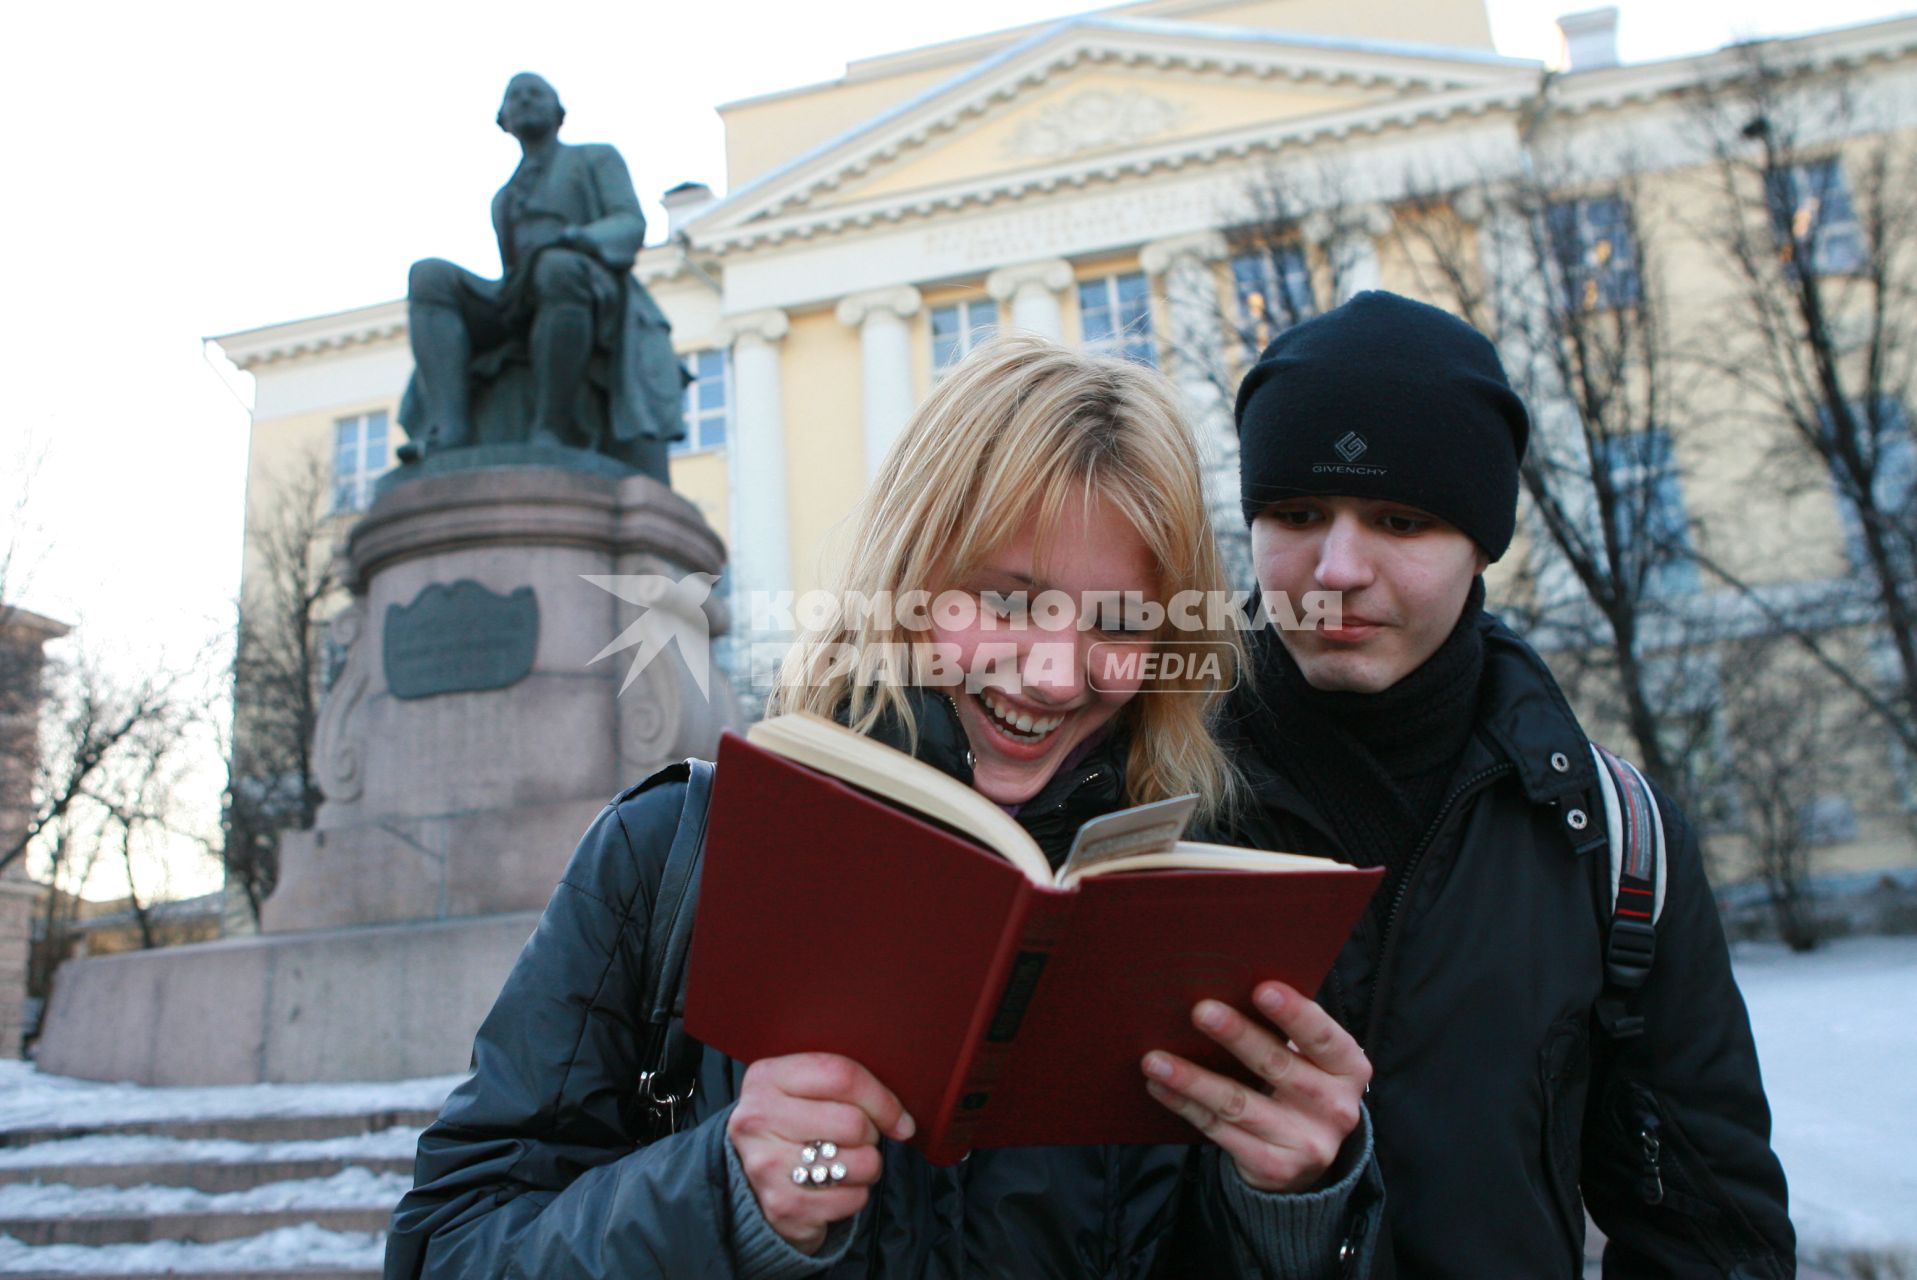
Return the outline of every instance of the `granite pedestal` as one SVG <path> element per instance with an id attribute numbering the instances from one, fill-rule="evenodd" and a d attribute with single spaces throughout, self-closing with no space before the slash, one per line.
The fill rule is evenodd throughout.
<path id="1" fill-rule="evenodd" d="M 708 647 L 729 622 L 702 582 L 661 596 L 660 586 L 723 570 L 723 546 L 690 504 L 650 478 L 559 466 L 489 465 L 401 474 L 352 532 L 347 550 L 353 601 L 333 623 L 332 637 L 346 655 L 324 702 L 314 748 L 324 800 L 313 829 L 284 837 L 279 885 L 265 905 L 259 937 L 74 962 L 61 969 L 37 1056 L 43 1068 L 63 1074 L 169 1084 L 389 1078 L 463 1070 L 478 1025 L 586 825 L 620 788 L 685 755 L 710 756 L 735 715 L 732 694 Z M 637 646 L 598 656 L 650 612 L 667 611 L 637 628 L 677 637 L 633 673 Z M 703 662 L 708 687 L 702 692 L 692 671 Z M 521 461 L 495 448 L 494 463 Z"/>

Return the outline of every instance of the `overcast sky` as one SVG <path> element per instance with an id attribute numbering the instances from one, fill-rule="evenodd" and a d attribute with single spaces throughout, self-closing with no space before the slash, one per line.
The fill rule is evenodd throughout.
<path id="1" fill-rule="evenodd" d="M 14 121 L 1 346 L 8 398 L 0 417 L 0 501 L 15 496 L 25 458 L 43 455 L 29 492 L 28 579 L 16 602 L 80 625 L 92 648 L 151 662 L 155 644 L 183 653 L 229 622 L 238 580 L 249 387 L 205 358 L 202 337 L 396 298 L 414 258 L 442 255 L 488 273 L 498 269 L 487 204 L 516 161 L 515 143 L 491 124 L 505 80 L 518 69 L 537 69 L 556 84 L 568 108 L 567 139 L 618 144 L 659 228 L 658 192 L 685 180 L 726 188 L 719 103 L 838 77 L 847 61 L 1085 10 L 1069 0 L 972 0 L 950 7 L 864 0 L 804 5 L 718 1 L 643 4 L 548 0 L 528 5 L 347 0 L 326 4 L 139 2 L 11 5 L 3 29 Z M 1812 7 L 1780 0 L 1624 0 L 1619 32 L 1622 58 L 1636 62 L 1715 47 L 1735 37 L 1870 20 L 1908 8 L 1881 0 L 1826 0 Z M 1559 55 L 1554 16 L 1585 4 L 1489 0 L 1499 52 L 1549 62 Z"/>

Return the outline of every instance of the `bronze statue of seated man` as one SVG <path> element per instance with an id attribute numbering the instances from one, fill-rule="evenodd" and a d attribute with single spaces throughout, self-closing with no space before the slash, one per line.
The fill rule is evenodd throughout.
<path id="1" fill-rule="evenodd" d="M 668 321 L 630 271 L 644 239 L 645 221 L 624 162 L 610 145 L 563 145 L 556 135 L 565 115 L 556 93 L 543 78 L 524 72 L 511 80 L 497 119 L 522 145 L 521 165 L 493 200 L 492 215 L 505 275 L 494 281 L 438 258 L 414 263 L 408 282 L 409 323 L 416 370 L 399 415 L 412 440 L 401 452 L 406 460 L 467 445 L 523 442 L 604 452 L 665 483 L 667 444 L 683 435 L 683 370 L 672 349 Z"/>

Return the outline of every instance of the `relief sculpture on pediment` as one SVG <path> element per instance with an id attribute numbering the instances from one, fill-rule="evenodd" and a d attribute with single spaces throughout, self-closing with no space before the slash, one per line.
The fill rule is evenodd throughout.
<path id="1" fill-rule="evenodd" d="M 1091 89 L 1077 94 L 1064 102 L 1047 106 L 1013 132 L 1005 143 L 1006 154 L 1013 159 L 1042 161 L 1057 160 L 1088 152 L 1138 144 L 1177 130 L 1187 114 L 1187 108 L 1150 94 Z"/>

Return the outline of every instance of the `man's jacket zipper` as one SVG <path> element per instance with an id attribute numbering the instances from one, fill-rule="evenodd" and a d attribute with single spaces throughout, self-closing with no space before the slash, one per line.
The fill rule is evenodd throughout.
<path id="1" fill-rule="evenodd" d="M 1506 761 L 1486 768 L 1468 778 L 1446 797 L 1410 856 L 1391 900 L 1380 935 L 1380 957 L 1363 1044 L 1368 1052 L 1376 1053 L 1378 1032 L 1381 1028 L 1396 941 L 1395 926 L 1425 856 L 1454 808 L 1462 801 L 1492 781 L 1512 771 L 1513 766 Z"/>

